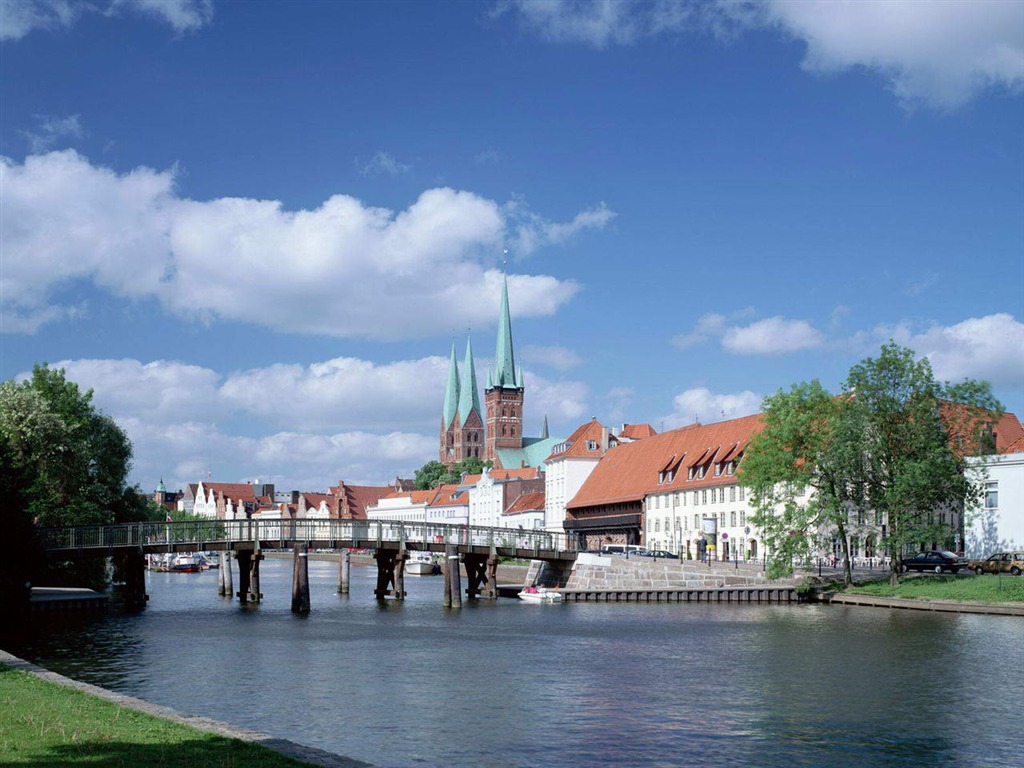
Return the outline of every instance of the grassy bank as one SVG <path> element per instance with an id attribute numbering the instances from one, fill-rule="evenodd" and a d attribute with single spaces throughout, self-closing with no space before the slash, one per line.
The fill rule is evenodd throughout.
<path id="1" fill-rule="evenodd" d="M 1015 577 L 1007 575 L 959 576 L 922 575 L 903 579 L 899 587 L 892 589 L 887 580 L 860 584 L 846 589 L 845 593 L 884 597 L 894 597 L 925 600 L 947 600 L 988 603 L 1024 602 L 1024 577 Z"/>
<path id="2" fill-rule="evenodd" d="M 125 708 L 82 692 L 39 679 L 31 674 L 0 664 L 0 764 L 30 766 L 93 766 L 167 768 L 298 768 L 304 764 L 257 745 L 195 730 L 187 726 Z"/>

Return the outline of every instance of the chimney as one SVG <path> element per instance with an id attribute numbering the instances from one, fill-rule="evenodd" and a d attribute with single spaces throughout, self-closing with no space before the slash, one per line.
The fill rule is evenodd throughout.
<path id="1" fill-rule="evenodd" d="M 602 453 L 607 452 L 608 448 L 609 436 L 609 431 L 607 427 L 602 427 L 601 438 L 601 447 Z"/>

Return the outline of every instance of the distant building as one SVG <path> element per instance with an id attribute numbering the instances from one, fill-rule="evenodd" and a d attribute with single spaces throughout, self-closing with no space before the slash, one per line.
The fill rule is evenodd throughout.
<path id="1" fill-rule="evenodd" d="M 537 467 L 516 469 L 485 469 L 481 475 L 470 475 L 464 478 L 460 486 L 469 492 L 469 524 L 475 526 L 502 527 L 507 524 L 503 514 L 519 497 L 527 493 L 542 492 L 545 486 L 545 473 Z"/>

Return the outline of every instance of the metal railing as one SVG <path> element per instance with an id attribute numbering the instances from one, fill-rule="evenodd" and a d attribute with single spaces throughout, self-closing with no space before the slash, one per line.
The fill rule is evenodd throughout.
<path id="1" fill-rule="evenodd" d="M 63 551 L 191 545 L 198 551 L 210 544 L 227 545 L 250 543 L 269 549 L 290 542 L 351 542 L 340 546 L 378 547 L 386 544 L 406 544 L 415 549 L 441 548 L 448 544 L 537 551 L 564 551 L 571 548 L 571 535 L 543 531 L 432 523 L 415 523 L 395 521 L 323 520 L 311 519 L 293 520 L 210 520 L 198 521 L 125 523 L 99 526 L 52 527 L 38 529 L 44 548 L 49 551 Z"/>

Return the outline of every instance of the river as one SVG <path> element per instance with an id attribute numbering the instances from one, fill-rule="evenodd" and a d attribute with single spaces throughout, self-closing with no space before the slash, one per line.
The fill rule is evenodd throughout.
<path id="1" fill-rule="evenodd" d="M 336 595 L 337 564 L 310 561 L 312 613 L 304 618 L 290 613 L 291 561 L 271 560 L 262 563 L 263 604 L 248 608 L 216 595 L 217 574 L 146 574 L 150 603 L 141 613 L 52 625 L 9 650 L 63 674 L 194 714 L 200 714 L 379 765 L 396 767 L 673 766 L 1024 766 L 1020 713 L 1024 688 L 1024 619 L 816 605 L 584 604 L 530 605 L 507 599 L 468 602 L 461 610 L 443 610 L 439 577 L 406 577 L 407 601 L 378 604 L 373 598 L 375 568 L 353 565 L 351 596 Z"/>

